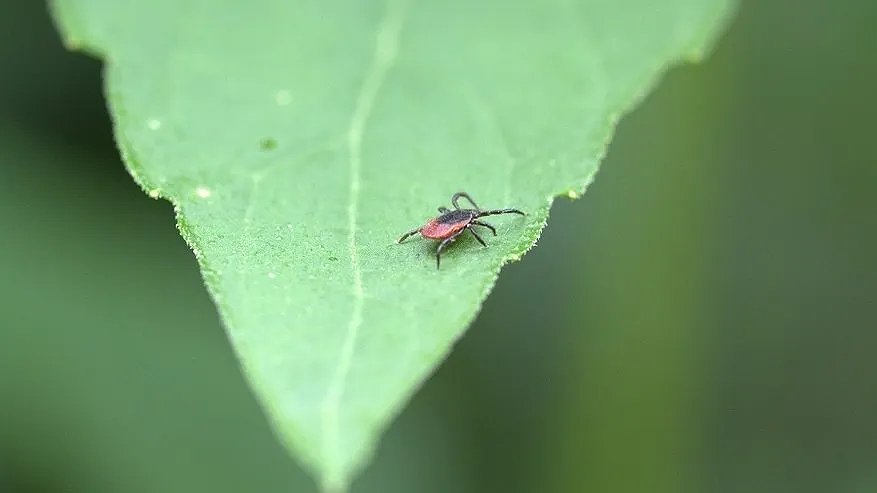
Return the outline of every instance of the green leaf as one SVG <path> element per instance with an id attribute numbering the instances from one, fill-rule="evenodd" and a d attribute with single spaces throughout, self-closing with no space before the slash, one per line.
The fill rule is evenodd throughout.
<path id="1" fill-rule="evenodd" d="M 179 229 L 193 250 L 249 380 L 279 435 L 329 490 L 343 490 L 368 457 L 382 429 L 442 359 L 475 316 L 505 262 L 517 259 L 536 242 L 555 195 L 579 196 L 592 179 L 616 121 L 673 61 L 700 58 L 730 10 L 730 0 L 579 0 L 437 0 L 373 2 L 357 1 L 179 1 L 55 0 L 55 13 L 68 45 L 95 53 L 107 61 L 106 84 L 118 142 L 131 174 L 151 196 L 169 199 L 176 207 Z M 435 268 L 432 243 L 411 240 L 398 246 L 399 235 L 421 224 L 459 190 L 469 191 L 484 208 L 519 207 L 529 216 L 496 216 L 497 237 L 489 236 L 487 249 L 466 236 L 446 252 L 440 271 Z M 534 279 L 534 303 L 539 303 L 539 282 Z"/>

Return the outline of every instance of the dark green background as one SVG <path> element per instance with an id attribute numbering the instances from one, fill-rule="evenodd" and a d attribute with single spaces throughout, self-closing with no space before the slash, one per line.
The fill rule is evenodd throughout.
<path id="1" fill-rule="evenodd" d="M 354 492 L 877 492 L 877 320 L 874 303 L 877 286 L 877 3 L 871 0 L 821 1 L 744 1 L 738 17 L 707 63 L 673 69 L 646 102 L 623 121 L 600 173 L 583 200 L 558 202 L 539 245 L 519 263 L 507 267 L 478 319 L 450 357 L 389 430 Z M 0 1 L 0 492 L 313 492 L 313 484 L 275 442 L 236 365 L 190 252 L 174 230 L 171 206 L 148 199 L 125 173 L 113 144 L 101 90 L 99 62 L 63 50 L 41 2 Z"/>

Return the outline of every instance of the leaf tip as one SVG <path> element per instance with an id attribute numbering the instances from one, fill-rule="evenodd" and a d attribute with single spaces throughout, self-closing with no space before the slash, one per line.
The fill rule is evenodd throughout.
<path id="1" fill-rule="evenodd" d="M 327 473 L 322 478 L 320 486 L 322 493 L 347 493 L 349 490 L 349 486 L 348 482 L 342 474 L 336 473 Z"/>

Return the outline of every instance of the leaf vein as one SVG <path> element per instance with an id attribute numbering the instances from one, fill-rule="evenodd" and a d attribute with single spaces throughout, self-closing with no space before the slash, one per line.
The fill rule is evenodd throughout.
<path id="1" fill-rule="evenodd" d="M 365 295 L 357 245 L 358 204 L 361 187 L 362 143 L 366 127 L 381 88 L 397 57 L 399 40 L 405 16 L 406 2 L 389 0 L 386 5 L 384 14 L 378 26 L 373 57 L 358 95 L 347 133 L 347 143 L 349 159 L 349 201 L 347 209 L 348 223 L 348 247 L 353 283 L 352 290 L 353 302 L 350 318 L 338 362 L 321 406 L 321 420 L 323 444 L 323 459 L 328 472 L 324 477 L 324 488 L 328 490 L 344 489 L 343 467 L 334 460 L 337 455 L 340 437 L 340 408 L 362 321 Z"/>

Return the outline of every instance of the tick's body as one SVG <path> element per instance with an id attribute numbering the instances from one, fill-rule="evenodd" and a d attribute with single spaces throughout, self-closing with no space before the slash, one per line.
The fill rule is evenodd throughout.
<path id="1" fill-rule="evenodd" d="M 445 239 L 465 229 L 477 216 L 477 211 L 469 209 L 459 209 L 446 212 L 435 218 L 427 222 L 419 231 L 422 237 L 435 240 Z"/>
<path id="2" fill-rule="evenodd" d="M 422 227 L 411 231 L 402 236 L 398 241 L 400 243 L 412 235 L 420 233 L 422 237 L 427 239 L 442 240 L 436 251 L 436 263 L 438 268 L 440 264 L 440 256 L 443 249 L 467 229 L 485 248 L 486 244 L 474 230 L 474 226 L 486 227 L 496 236 L 496 230 L 490 224 L 479 221 L 478 219 L 485 216 L 512 213 L 526 215 L 517 209 L 481 210 L 474 202 L 469 195 L 464 192 L 458 192 L 452 198 L 452 203 L 456 209 L 452 210 L 443 207 L 439 207 L 440 216 L 430 220 Z M 461 209 L 458 204 L 459 198 L 465 198 L 473 205 L 475 209 Z"/>

